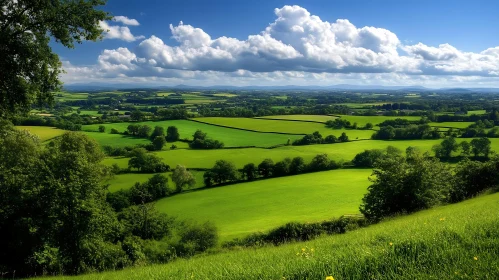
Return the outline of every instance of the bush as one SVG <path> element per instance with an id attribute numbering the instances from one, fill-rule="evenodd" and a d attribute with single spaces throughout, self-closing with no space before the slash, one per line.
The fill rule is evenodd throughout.
<path id="1" fill-rule="evenodd" d="M 366 150 L 356 155 L 352 161 L 353 164 L 357 167 L 368 167 L 372 168 L 377 160 L 381 159 L 384 155 L 384 151 L 379 149 L 374 149 L 372 150 Z"/>
<path id="2" fill-rule="evenodd" d="M 401 213 L 409 213 L 428 208 L 441 203 L 448 201 L 449 195 L 451 188 L 451 173 L 448 167 L 438 161 L 438 159 L 430 158 L 425 155 L 415 154 L 409 162 L 405 158 L 398 156 L 387 157 L 376 162 L 371 180 L 372 184 L 368 188 L 368 193 L 364 196 L 360 210 L 369 220 L 378 221 L 384 217 Z"/>
<path id="3" fill-rule="evenodd" d="M 117 129 L 113 128 L 111 128 L 110 133 L 113 134 L 120 134 L 120 133 Z"/>
<path id="4" fill-rule="evenodd" d="M 98 132 L 104 133 L 106 129 L 107 128 L 103 125 L 99 125 L 98 130 L 100 131 Z"/>
<path id="5" fill-rule="evenodd" d="M 314 171 L 312 172 L 318 171 L 322 171 L 336 169 L 340 167 L 336 162 L 329 159 L 327 155 L 328 154 L 319 154 L 314 157 L 308 166 L 309 171 Z"/>
<path id="6" fill-rule="evenodd" d="M 487 162 L 481 162 L 471 161 L 467 159 L 458 163 L 455 169 L 455 173 L 453 183 L 453 187 L 450 196 L 452 202 L 458 202 L 468 198 L 470 198 L 482 192 L 487 189 L 495 187 L 499 184 L 499 157 L 494 157 L 493 159 Z"/>
<path id="7" fill-rule="evenodd" d="M 215 247 L 218 241 L 218 232 L 216 227 L 212 222 L 206 222 L 202 224 L 192 223 L 184 223 L 181 229 L 180 234 L 180 242 L 189 246 L 191 250 L 184 250 L 186 255 L 190 255 L 196 252 L 203 252 L 210 248 Z"/>

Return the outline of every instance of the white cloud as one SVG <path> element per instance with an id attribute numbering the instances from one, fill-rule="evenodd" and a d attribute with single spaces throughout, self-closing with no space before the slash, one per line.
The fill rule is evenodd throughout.
<path id="1" fill-rule="evenodd" d="M 104 33 L 104 39 L 116 39 L 123 40 L 129 42 L 131 42 L 146 38 L 143 36 L 134 36 L 131 32 L 129 28 L 125 26 L 110 26 L 107 22 L 103 21 L 100 21 L 99 24 L 100 28 L 104 29 L 103 35 Z"/>
<path id="2" fill-rule="evenodd" d="M 139 26 L 140 25 L 138 21 L 135 19 L 131 19 L 125 16 L 115 16 L 114 18 L 113 16 L 113 21 L 120 22 L 126 25 L 137 26 Z"/>
<path id="3" fill-rule="evenodd" d="M 413 80 L 425 85 L 432 80 L 441 82 L 446 78 L 453 81 L 464 81 L 454 77 L 483 77 L 490 80 L 499 77 L 499 47 L 491 48 L 479 53 L 463 52 L 448 44 L 442 44 L 437 47 L 430 46 L 420 43 L 414 45 L 403 44 L 395 34 L 389 30 L 372 26 L 358 27 L 346 19 L 339 19 L 333 22 L 325 21 L 299 6 L 286 6 L 275 10 L 276 19 L 258 34 L 250 35 L 244 40 L 222 36 L 214 39 L 203 30 L 181 22 L 177 25 L 169 26 L 173 38 L 178 44 L 170 45 L 160 38 L 154 35 L 142 41 L 135 49 L 119 48 L 115 50 L 104 50 L 98 59 L 94 72 L 99 73 L 104 77 L 136 77 L 154 79 L 177 79 L 200 80 L 226 83 L 230 81 L 265 81 L 271 83 L 290 81 L 306 83 L 308 79 L 315 83 L 336 81 L 342 77 L 349 81 L 353 76 L 360 83 L 368 78 L 373 79 L 383 79 L 387 83 Z M 119 39 L 131 42 L 144 37 L 134 36 L 126 26 L 110 26 L 105 22 L 101 22 L 101 27 L 109 30 L 104 37 Z M 117 21 L 124 23 L 134 21 L 125 17 L 118 17 Z"/>

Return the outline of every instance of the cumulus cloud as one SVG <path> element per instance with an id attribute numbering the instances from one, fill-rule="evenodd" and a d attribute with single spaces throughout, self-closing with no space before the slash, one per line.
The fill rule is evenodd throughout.
<path id="1" fill-rule="evenodd" d="M 304 81 L 308 79 L 316 82 L 321 79 L 329 79 L 333 77 L 380 78 L 395 77 L 398 82 L 411 78 L 424 82 L 430 77 L 444 76 L 483 77 L 499 77 L 499 47 L 490 48 L 479 53 L 463 52 L 448 44 L 442 44 L 436 47 L 420 43 L 413 45 L 402 43 L 396 34 L 387 29 L 370 26 L 358 27 L 346 19 L 339 19 L 333 22 L 325 21 L 299 6 L 285 6 L 274 10 L 276 19 L 258 34 L 249 35 L 243 40 L 223 36 L 214 39 L 202 29 L 181 22 L 177 25 L 169 24 L 172 37 L 178 44 L 171 45 L 154 35 L 144 40 L 134 49 L 120 48 L 113 50 L 104 50 L 98 59 L 95 72 L 107 77 L 152 77 L 162 79 L 208 79 L 226 81 L 231 79 L 262 80 L 273 82 L 292 79 Z M 124 40 L 129 42 L 137 40 L 142 36 L 134 36 L 126 26 L 110 26 L 105 22 L 101 22 L 101 27 L 108 30 L 104 37 Z M 115 21 L 130 25 L 139 24 L 135 20 L 124 17 L 115 17 Z"/>
<path id="2" fill-rule="evenodd" d="M 131 42 L 146 38 L 143 36 L 134 36 L 131 32 L 128 26 L 112 26 L 108 24 L 108 23 L 104 21 L 100 21 L 99 24 L 100 28 L 104 29 L 103 35 L 104 33 L 104 39 L 116 39 L 123 40 L 129 42 Z"/>
<path id="3" fill-rule="evenodd" d="M 115 16 L 114 18 L 113 16 L 113 21 L 120 22 L 126 25 L 137 26 L 139 26 L 140 25 L 138 21 L 135 19 L 131 19 L 125 16 Z"/>

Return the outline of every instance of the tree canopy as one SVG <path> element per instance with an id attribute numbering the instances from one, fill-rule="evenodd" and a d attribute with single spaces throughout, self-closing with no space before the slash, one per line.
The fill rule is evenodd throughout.
<path id="1" fill-rule="evenodd" d="M 74 48 L 75 44 L 99 39 L 103 30 L 99 26 L 99 21 L 105 20 L 109 18 L 107 13 L 96 8 L 105 4 L 106 0 L 83 0 L 79 1 L 57 0 L 1 0 L 0 4 L 2 12 L 0 12 L 0 81 L 0 117 L 30 110 L 31 103 L 53 103 L 52 92 L 58 89 L 61 84 L 58 76 L 62 73 L 61 64 L 58 55 L 54 53 L 49 45 L 51 38 L 57 43 L 69 48 Z"/>

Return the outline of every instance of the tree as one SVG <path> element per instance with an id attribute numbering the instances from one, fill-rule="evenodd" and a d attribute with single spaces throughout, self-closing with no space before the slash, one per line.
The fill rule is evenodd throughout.
<path id="1" fill-rule="evenodd" d="M 458 163 L 455 169 L 455 174 L 453 178 L 453 187 L 450 196 L 452 202 L 458 202 L 474 196 L 487 189 L 492 188 L 497 186 L 499 182 L 499 158 L 496 156 L 489 161 L 485 162 L 472 161 L 467 159 Z"/>
<path id="2" fill-rule="evenodd" d="M 325 143 L 330 143 L 328 144 L 336 143 L 338 140 L 336 136 L 332 135 L 328 135 L 324 140 Z"/>
<path id="3" fill-rule="evenodd" d="M 180 138 L 180 136 L 177 127 L 173 126 L 169 126 L 167 129 L 166 140 L 169 142 L 174 142 L 179 140 Z"/>
<path id="4" fill-rule="evenodd" d="M 448 158 L 451 156 L 451 153 L 457 151 L 458 147 L 459 147 L 454 137 L 449 137 L 445 139 L 441 142 L 442 151 L 441 149 L 442 155 L 443 157 Z"/>
<path id="5" fill-rule="evenodd" d="M 139 110 L 136 110 L 132 111 L 130 115 L 130 119 L 134 121 L 141 121 L 143 120 L 145 116 L 143 112 Z"/>
<path id="6" fill-rule="evenodd" d="M 272 159 L 266 158 L 268 159 L 263 160 L 258 166 L 258 170 L 261 176 L 265 177 L 269 177 L 272 176 L 273 166 L 274 168 L 274 163 Z"/>
<path id="7" fill-rule="evenodd" d="M 161 136 L 159 137 L 165 138 L 165 132 L 164 128 L 159 126 L 155 126 L 155 127 L 150 137 L 151 140 L 153 141 L 156 137 Z"/>
<path id="8" fill-rule="evenodd" d="M 291 160 L 290 158 L 286 158 L 283 160 L 278 162 L 274 165 L 272 175 L 276 177 L 289 175 L 288 174 L 290 173 L 290 168 Z"/>
<path id="9" fill-rule="evenodd" d="M 366 126 L 365 124 L 364 129 L 369 130 L 373 129 L 373 127 L 374 127 L 372 123 L 366 123 Z"/>
<path id="10" fill-rule="evenodd" d="M 3 0 L 0 5 L 2 9 L 0 17 L 0 78 L 0 117 L 21 112 L 30 111 L 32 102 L 47 103 L 52 104 L 54 99 L 52 93 L 60 88 L 61 82 L 58 75 L 62 73 L 61 64 L 58 55 L 53 52 L 49 43 L 52 37 L 54 42 L 59 43 L 68 48 L 74 48 L 75 43 L 81 43 L 85 41 L 95 41 L 101 37 L 102 30 L 99 26 L 99 21 L 109 19 L 108 14 L 97 7 L 105 4 L 104 0 L 84 1 L 66 1 L 58 0 L 24 1 Z"/>
<path id="11" fill-rule="evenodd" d="M 289 168 L 289 173 L 293 175 L 299 174 L 305 172 L 306 168 L 306 165 L 304 159 L 301 157 L 296 157 L 292 159 Z"/>
<path id="12" fill-rule="evenodd" d="M 470 144 L 471 144 L 471 149 L 475 157 L 477 157 L 481 154 L 482 154 L 486 157 L 488 157 L 490 152 L 491 146 L 490 148 L 491 143 L 489 139 L 484 137 L 477 139 L 473 139 Z"/>
<path id="13" fill-rule="evenodd" d="M 165 137 L 163 136 L 156 136 L 152 142 L 153 147 L 154 145 L 154 150 L 158 151 L 162 150 L 163 147 L 166 143 Z"/>
<path id="14" fill-rule="evenodd" d="M 448 201 L 451 185 L 452 174 L 448 167 L 437 159 L 431 158 L 425 155 L 418 154 L 413 156 L 412 161 L 407 161 L 404 157 L 394 156 L 384 158 L 376 162 L 374 171 L 370 180 L 372 183 L 368 188 L 368 192 L 364 197 L 360 210 L 369 220 L 378 221 L 384 217 L 400 213 L 409 213 L 428 208 L 441 203 Z"/>
<path id="15" fill-rule="evenodd" d="M 461 155 L 462 155 L 466 157 L 470 155 L 471 151 L 471 147 L 470 143 L 466 141 L 462 141 L 459 145 L 461 149 Z"/>
<path id="16" fill-rule="evenodd" d="M 104 133 L 106 129 L 107 128 L 103 125 L 99 125 L 99 129 L 98 127 L 99 131 L 99 132 Z"/>
<path id="17" fill-rule="evenodd" d="M 381 159 L 384 155 L 384 154 L 383 150 L 375 149 L 371 150 L 366 150 L 356 155 L 352 161 L 353 164 L 357 167 L 368 167 L 372 168 L 377 160 Z"/>
<path id="18" fill-rule="evenodd" d="M 243 178 L 244 178 L 249 181 L 253 180 L 257 177 L 258 173 L 258 170 L 254 163 L 249 163 L 244 166 L 241 172 Z"/>
<path id="19" fill-rule="evenodd" d="M 151 127 L 147 125 L 140 125 L 137 132 L 137 136 L 143 138 L 149 138 L 151 131 Z"/>
<path id="20" fill-rule="evenodd" d="M 154 239 L 158 240 L 170 234 L 172 221 L 166 214 L 159 213 L 155 208 L 153 204 L 140 204 L 142 205 L 132 206 L 123 210 L 118 216 L 124 227 L 125 235 L 132 235 L 137 236 L 143 239 Z"/>
<path id="21" fill-rule="evenodd" d="M 336 163 L 328 158 L 327 154 L 319 154 L 314 157 L 309 165 L 309 170 L 314 171 L 321 171 L 333 169 L 338 167 Z"/>
<path id="22" fill-rule="evenodd" d="M 127 130 L 128 134 L 133 136 L 137 136 L 139 131 L 140 125 L 133 124 L 129 124 L 131 125 L 128 125 Z"/>
<path id="23" fill-rule="evenodd" d="M 171 193 L 168 187 L 168 178 L 161 174 L 156 174 L 147 181 L 148 182 L 142 183 L 136 183 L 130 190 L 130 201 L 135 205 L 147 203 L 157 200 L 161 198 L 165 197 Z"/>
<path id="24" fill-rule="evenodd" d="M 205 140 L 207 135 L 207 133 L 205 133 L 200 130 L 196 130 L 194 134 L 193 133 L 193 138 L 194 142 L 196 140 Z"/>
<path id="25" fill-rule="evenodd" d="M 192 173 L 188 171 L 185 167 L 181 165 L 177 165 L 175 169 L 173 170 L 172 179 L 173 181 L 176 185 L 176 192 L 180 192 L 184 190 L 186 186 L 190 186 L 191 187 L 195 186 L 196 182 L 195 178 Z"/>
<path id="26" fill-rule="evenodd" d="M 213 181 L 218 184 L 224 183 L 229 181 L 233 181 L 237 180 L 237 170 L 234 164 L 231 162 L 224 160 L 217 160 L 214 166 L 210 171 Z"/>
<path id="27" fill-rule="evenodd" d="M 349 139 L 345 132 L 344 131 L 338 139 L 339 142 L 348 142 L 349 140 Z"/>

